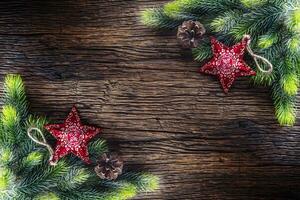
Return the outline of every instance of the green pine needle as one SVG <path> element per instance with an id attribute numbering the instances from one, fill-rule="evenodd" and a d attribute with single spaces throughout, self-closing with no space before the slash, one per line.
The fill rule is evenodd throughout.
<path id="1" fill-rule="evenodd" d="M 293 36 L 289 39 L 287 43 L 288 45 L 288 47 L 292 53 L 299 53 L 300 51 L 300 39 L 299 35 L 295 35 Z"/>
<path id="2" fill-rule="evenodd" d="M 33 199 L 36 200 L 60 200 L 59 196 L 53 192 L 42 192 L 42 193 L 38 195 Z"/>
<path id="3" fill-rule="evenodd" d="M 12 127 L 16 124 L 17 124 L 19 120 L 19 115 L 18 117 L 17 111 L 15 107 L 10 105 L 5 105 L 4 107 L 3 105 L 2 112 L 2 125 L 7 128 L 11 128 Z"/>
<path id="4" fill-rule="evenodd" d="M 254 8 L 258 6 L 262 5 L 267 1 L 265 0 L 241 0 L 241 2 L 245 7 L 250 8 Z"/>
<path id="5" fill-rule="evenodd" d="M 181 15 L 187 10 L 195 3 L 199 3 L 199 0 L 178 0 L 165 4 L 163 9 L 165 14 L 170 17 L 175 18 L 179 17 Z"/>
<path id="6" fill-rule="evenodd" d="M 18 99 L 18 100 L 25 97 L 24 91 L 25 91 L 23 83 L 20 75 L 16 75 L 10 74 L 5 77 L 5 90 L 8 97 L 14 99 Z"/>
<path id="7" fill-rule="evenodd" d="M 136 187 L 134 185 L 130 184 L 124 184 L 124 185 L 120 187 L 122 188 L 117 189 L 111 196 L 106 199 L 109 200 L 119 200 L 128 199 L 134 197 L 137 193 Z"/>
<path id="8" fill-rule="evenodd" d="M 10 144 L 10 145 L 14 144 L 19 136 L 18 131 L 17 133 L 19 126 L 20 118 L 15 107 L 10 105 L 4 105 L 2 109 L 1 119 L 1 123 L 2 127 L 3 128 L 2 133 L 0 136 L 0 142 Z"/>
<path id="9" fill-rule="evenodd" d="M 298 5 L 296 5 L 291 8 L 290 9 L 289 13 L 287 17 L 287 23 L 289 28 L 294 31 L 299 32 L 300 32 L 300 6 Z"/>
<path id="10" fill-rule="evenodd" d="M 271 86 L 273 84 L 274 80 L 274 74 L 269 74 L 267 75 L 259 71 L 257 71 L 256 74 L 256 76 L 252 76 L 251 78 L 254 84 L 254 85 L 258 85 Z"/>
<path id="11" fill-rule="evenodd" d="M 294 125 L 296 118 L 295 110 L 293 106 L 287 105 L 277 105 L 276 114 L 276 116 L 280 124 L 280 125 L 285 126 L 290 126 Z"/>
<path id="12" fill-rule="evenodd" d="M 88 170 L 82 168 L 78 168 L 78 167 L 76 168 L 72 168 L 67 174 L 61 181 L 62 182 L 58 183 L 60 188 L 64 189 L 62 190 L 67 190 L 71 191 L 79 187 L 84 183 L 88 181 L 91 176 L 91 175 Z"/>
<path id="13" fill-rule="evenodd" d="M 13 159 L 13 153 L 11 149 L 7 148 L 4 148 L 0 150 L 0 166 L 3 165 L 8 165 Z"/>
<path id="14" fill-rule="evenodd" d="M 27 104 L 25 92 L 25 89 L 20 75 L 18 75 L 10 74 L 5 77 L 5 82 L 4 87 L 5 95 L 4 102 L 7 104 L 9 104 L 15 107 L 18 113 L 20 118 L 25 118 L 27 114 Z"/>
<path id="15" fill-rule="evenodd" d="M 142 12 L 141 18 L 141 22 L 144 24 L 153 28 L 171 29 L 177 27 L 181 22 L 180 20 L 176 20 L 172 19 L 163 12 L 162 11 L 162 10 L 158 8 L 153 8 L 155 9 L 149 9 Z"/>
<path id="16" fill-rule="evenodd" d="M 30 153 L 29 152 L 28 156 L 25 157 L 23 161 L 23 165 L 27 167 L 31 167 L 41 164 L 43 160 L 43 155 L 41 152 L 37 151 L 34 151 Z"/>
<path id="17" fill-rule="evenodd" d="M 229 32 L 237 23 L 239 19 L 240 21 L 240 17 L 243 13 L 240 11 L 234 11 L 230 10 L 228 11 L 223 13 L 219 16 L 212 20 L 212 21 L 210 24 L 211 29 L 215 32 L 217 33 L 222 32 L 224 33 Z"/>
<path id="18" fill-rule="evenodd" d="M 159 184 L 159 180 L 158 177 L 148 173 L 137 173 L 127 172 L 129 173 L 122 174 L 120 178 L 120 180 L 130 180 L 131 183 L 136 187 L 138 191 L 145 192 L 150 192 L 155 190 L 158 189 Z"/>
<path id="19" fill-rule="evenodd" d="M 270 47 L 276 43 L 277 43 L 278 39 L 277 35 L 275 34 L 267 34 L 269 35 L 264 35 L 259 37 L 258 43 L 258 47 L 262 49 L 266 49 Z"/>
<path id="20" fill-rule="evenodd" d="M 158 24 L 160 19 L 157 17 L 157 13 L 159 13 L 159 11 L 155 9 L 148 9 L 150 10 L 146 10 L 142 12 L 141 19 L 142 23 L 143 23 L 149 26 L 154 27 Z"/>
<path id="21" fill-rule="evenodd" d="M 281 83 L 283 87 L 284 93 L 285 91 L 288 95 L 292 96 L 297 94 L 299 83 L 298 79 L 297 74 L 291 74 L 284 76 L 284 77 L 281 81 Z"/>
<path id="22" fill-rule="evenodd" d="M 8 168 L 4 167 L 1 167 L 0 170 L 0 192 L 2 197 L 3 193 L 7 193 L 11 186 L 14 178 L 13 175 L 12 171 Z"/>
<path id="23" fill-rule="evenodd" d="M 145 173 L 141 174 L 139 186 L 139 190 L 142 191 L 146 191 L 148 192 L 153 191 L 157 189 L 158 189 L 159 184 L 159 180 L 158 177 L 148 173 Z"/>
<path id="24" fill-rule="evenodd" d="M 201 62 L 211 57 L 212 57 L 211 47 L 209 43 L 208 42 L 207 40 L 206 42 L 202 42 L 204 43 L 198 47 L 193 49 L 192 52 L 195 60 Z"/>

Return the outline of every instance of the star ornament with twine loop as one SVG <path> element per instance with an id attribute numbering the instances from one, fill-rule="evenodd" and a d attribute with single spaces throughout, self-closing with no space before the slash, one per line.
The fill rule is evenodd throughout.
<path id="1" fill-rule="evenodd" d="M 231 47 L 228 47 L 220 42 L 215 38 L 211 36 L 211 46 L 213 53 L 213 58 L 202 67 L 199 71 L 201 73 L 217 76 L 220 82 L 225 93 L 228 93 L 229 90 L 234 81 L 239 77 L 244 76 L 253 76 L 257 73 L 249 67 L 245 62 L 243 58 L 246 48 L 248 52 L 253 58 L 259 70 L 265 73 L 271 73 L 273 68 L 272 64 L 266 59 L 258 55 L 254 54 L 249 45 L 250 43 L 250 35 L 245 35 L 242 40 L 242 41 L 238 43 Z M 269 66 L 269 70 L 265 70 L 261 68 L 257 60 L 260 59 Z"/>
<path id="2" fill-rule="evenodd" d="M 64 123 L 60 124 L 49 124 L 45 125 L 45 129 L 49 131 L 57 140 L 55 150 L 53 150 L 51 146 L 47 143 L 45 138 L 41 130 L 37 128 L 29 128 L 27 132 L 28 136 L 35 142 L 39 144 L 47 147 L 50 153 L 50 157 L 49 161 L 50 165 L 56 165 L 59 160 L 63 157 L 69 154 L 73 154 L 83 160 L 86 164 L 90 164 L 91 162 L 88 151 L 88 145 L 89 141 L 95 137 L 100 132 L 100 128 L 97 128 L 92 126 L 82 125 L 78 112 L 74 105 L 72 109 L 67 117 Z M 41 135 L 42 141 L 38 140 L 32 136 L 32 130 L 36 131 Z"/>

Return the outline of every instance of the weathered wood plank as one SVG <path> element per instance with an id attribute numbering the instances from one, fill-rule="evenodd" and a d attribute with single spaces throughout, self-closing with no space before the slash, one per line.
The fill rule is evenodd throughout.
<path id="1" fill-rule="evenodd" d="M 0 73 L 2 77 L 7 73 L 21 73 L 26 82 L 32 112 L 48 116 L 51 120 L 62 121 L 72 105 L 76 102 L 85 121 L 103 128 L 102 136 L 108 140 L 112 149 L 122 152 L 128 168 L 149 170 L 161 177 L 161 188 L 158 192 L 140 195 L 138 199 L 300 199 L 300 145 L 299 122 L 292 128 L 278 126 L 274 116 L 272 103 L 267 88 L 251 86 L 247 78 L 242 78 L 237 81 L 228 95 L 224 95 L 216 79 L 198 74 L 199 63 L 192 61 L 190 53 L 183 51 L 178 47 L 173 33 L 158 33 L 143 26 L 139 21 L 138 15 L 141 10 L 167 2 L 166 0 L 152 1 L 143 0 L 55 1 L 22 1 L 0 1 L 0 63 Z"/>

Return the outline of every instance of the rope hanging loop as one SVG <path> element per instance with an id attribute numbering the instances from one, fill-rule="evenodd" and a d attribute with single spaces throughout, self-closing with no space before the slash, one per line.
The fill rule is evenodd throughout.
<path id="1" fill-rule="evenodd" d="M 271 62 L 267 59 L 261 56 L 254 53 L 250 46 L 251 40 L 251 36 L 249 35 L 244 35 L 243 38 L 247 43 L 246 48 L 248 52 L 253 58 L 257 67 L 262 73 L 271 74 L 273 70 L 273 66 Z M 264 63 L 267 65 L 268 65 L 268 69 L 266 69 L 262 68 L 258 62 L 259 59 Z"/>
<path id="2" fill-rule="evenodd" d="M 29 127 L 27 130 L 27 134 L 31 140 L 40 145 L 43 146 L 47 147 L 48 150 L 50 155 L 49 162 L 50 165 L 53 166 L 57 165 L 57 162 L 54 162 L 52 161 L 54 152 L 52 148 L 47 142 L 45 137 L 43 133 L 39 128 L 35 127 Z M 42 141 L 39 140 L 32 135 L 33 131 L 35 131 L 40 134 L 40 135 L 42 139 Z"/>

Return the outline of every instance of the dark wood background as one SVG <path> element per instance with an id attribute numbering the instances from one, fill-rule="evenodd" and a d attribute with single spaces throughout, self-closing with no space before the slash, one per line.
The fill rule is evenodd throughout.
<path id="1" fill-rule="evenodd" d="M 64 119 L 73 104 L 77 105 L 85 122 L 99 126 L 103 128 L 102 136 L 107 139 L 112 150 L 121 151 L 129 169 L 147 170 L 161 177 L 160 189 L 153 193 L 139 195 L 136 199 L 238 199 L 300 199 L 300 141 L 299 122 L 293 127 L 280 127 L 274 117 L 274 112 L 268 88 L 251 86 L 248 78 L 240 78 L 234 85 L 227 96 L 223 93 L 217 80 L 213 77 L 198 74 L 199 63 L 193 61 L 190 54 L 180 49 L 176 41 L 174 33 L 158 33 L 144 26 L 139 22 L 139 14 L 141 10 L 163 4 L 167 0 L 111 0 L 89 1 L 77 0 L 37 1 L 0 1 L 0 61 L 1 87 L 5 73 L 20 73 L 26 82 L 27 90 L 32 112 L 47 116 L 52 120 L 60 122 Z"/>

